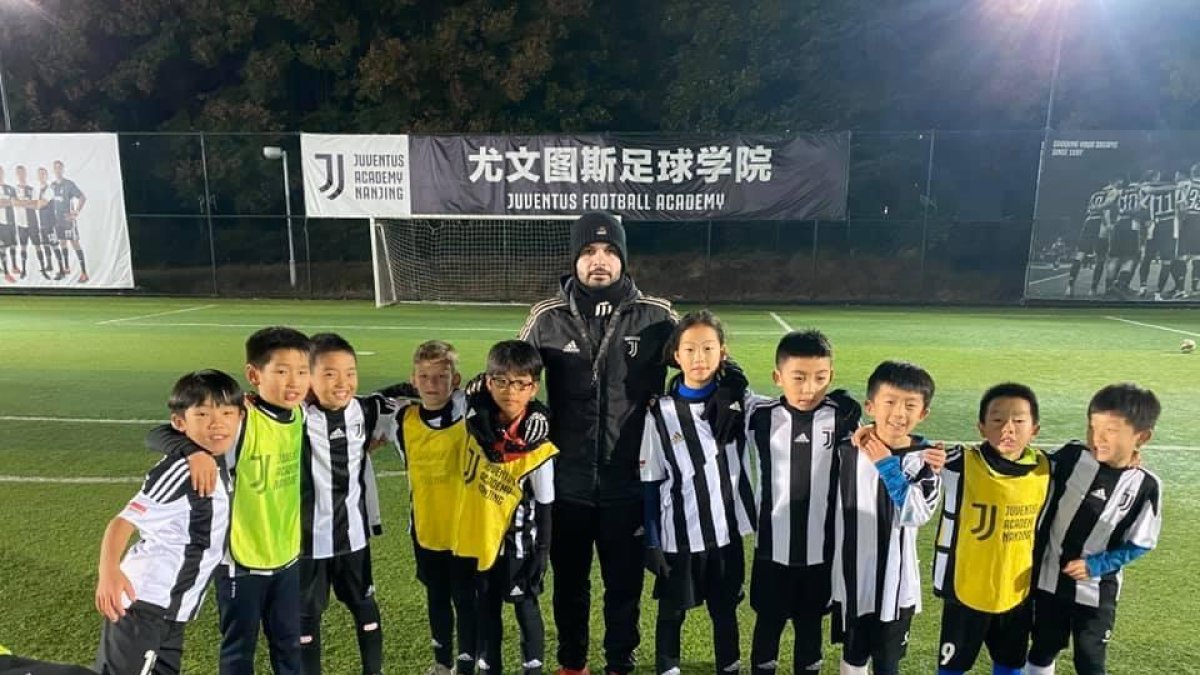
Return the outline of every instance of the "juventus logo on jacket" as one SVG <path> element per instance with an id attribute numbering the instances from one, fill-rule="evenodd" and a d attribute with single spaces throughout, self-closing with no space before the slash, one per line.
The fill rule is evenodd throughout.
<path id="1" fill-rule="evenodd" d="M 596 304 L 594 312 L 595 316 L 600 317 L 612 315 L 613 307 L 611 303 L 607 301 L 602 301 Z"/>

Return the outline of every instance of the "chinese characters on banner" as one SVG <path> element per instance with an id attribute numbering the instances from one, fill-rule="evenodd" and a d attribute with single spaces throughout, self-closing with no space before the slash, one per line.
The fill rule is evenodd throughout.
<path id="1" fill-rule="evenodd" d="M 306 202 L 310 216 L 359 217 L 515 216 L 570 215 L 593 210 L 610 211 L 632 221 L 723 219 L 728 220 L 835 220 L 844 218 L 847 186 L 848 142 L 845 133 L 784 136 L 735 134 L 719 137 L 684 135 L 585 134 L 571 135 L 510 136 L 506 135 L 381 137 L 304 135 L 305 163 Z M 388 153 L 404 152 L 404 200 L 389 200 L 387 191 L 357 189 L 354 158 L 381 152 L 386 144 Z"/>

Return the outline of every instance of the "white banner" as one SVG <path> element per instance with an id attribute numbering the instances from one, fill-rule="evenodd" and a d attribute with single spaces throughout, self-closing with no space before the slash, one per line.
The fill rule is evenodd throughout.
<path id="1" fill-rule="evenodd" d="M 409 169 L 409 138 L 405 135 L 343 135 L 301 134 L 302 166 L 307 217 L 336 218 L 406 218 L 411 216 L 411 179 Z"/>
<path id="2" fill-rule="evenodd" d="M 117 140 L 116 134 L 97 133 L 93 134 L 0 134 L 0 255 L 4 262 L 0 288 L 132 288 L 134 284 Z"/>

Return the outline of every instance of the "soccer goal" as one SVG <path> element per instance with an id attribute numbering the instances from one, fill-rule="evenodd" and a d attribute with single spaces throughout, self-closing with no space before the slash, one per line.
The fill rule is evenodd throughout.
<path id="1" fill-rule="evenodd" d="M 571 271 L 570 225 L 577 216 L 506 217 L 502 216 L 450 218 L 440 216 L 435 218 L 389 219 L 371 219 L 371 231 L 376 307 L 403 302 L 485 302 L 492 303 L 531 302 L 555 293 L 560 276 Z"/>

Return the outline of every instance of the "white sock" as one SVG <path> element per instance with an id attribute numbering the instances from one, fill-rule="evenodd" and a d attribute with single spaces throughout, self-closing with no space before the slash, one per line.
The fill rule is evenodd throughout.
<path id="1" fill-rule="evenodd" d="M 839 675 L 868 675 L 868 666 L 854 666 L 843 660 L 840 663 Z"/>
<path id="2" fill-rule="evenodd" d="M 1055 665 L 1053 662 L 1047 666 L 1038 666 L 1031 663 L 1026 663 L 1024 670 L 1024 675 L 1054 675 L 1055 671 Z"/>

